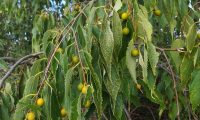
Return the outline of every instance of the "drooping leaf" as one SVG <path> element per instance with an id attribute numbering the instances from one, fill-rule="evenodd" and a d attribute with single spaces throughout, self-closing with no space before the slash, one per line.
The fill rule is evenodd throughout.
<path id="1" fill-rule="evenodd" d="M 8 69 L 8 65 L 7 64 L 4 60 L 0 59 L 0 69 L 7 70 Z"/>
<path id="2" fill-rule="evenodd" d="M 147 47 L 148 59 L 150 63 L 150 65 L 152 69 L 154 76 L 155 76 L 157 72 L 156 67 L 157 69 L 157 65 L 159 58 L 159 53 L 157 52 L 155 47 L 152 42 L 147 42 Z"/>
<path id="3" fill-rule="evenodd" d="M 86 43 L 88 52 L 90 53 L 91 52 L 92 40 L 93 36 L 92 38 L 92 30 L 94 21 L 95 13 L 97 9 L 96 7 L 93 7 L 89 13 L 89 16 L 86 22 L 87 24 L 86 32 L 87 34 L 87 38 Z"/>
<path id="4" fill-rule="evenodd" d="M 131 55 L 131 51 L 134 47 L 134 43 L 133 38 L 129 43 L 126 53 L 126 64 L 129 71 L 133 80 L 133 82 L 137 83 L 136 74 L 136 60 L 137 58 L 136 57 L 132 57 Z"/>
<path id="5" fill-rule="evenodd" d="M 115 106 L 118 93 L 120 88 L 121 82 L 121 80 L 118 72 L 116 68 L 116 67 L 113 66 L 112 69 L 112 73 L 111 78 L 113 79 L 110 79 L 104 80 L 105 85 L 112 99 L 113 105 L 113 113 L 115 110 Z"/>
<path id="6" fill-rule="evenodd" d="M 192 105 L 192 109 L 194 110 L 199 106 L 200 102 L 200 91 L 199 93 L 200 89 L 200 70 L 197 70 L 193 72 L 192 75 L 192 81 L 190 85 L 189 86 L 189 91 L 190 101 Z"/>
<path id="7" fill-rule="evenodd" d="M 125 107 L 123 101 L 123 99 L 121 95 L 118 95 L 117 98 L 115 106 L 113 110 L 114 110 L 114 115 L 117 120 L 120 120 L 122 116 L 123 107 Z"/>
<path id="8" fill-rule="evenodd" d="M 196 36 L 196 24 L 193 24 L 189 29 L 189 30 L 186 37 L 186 41 L 187 51 L 191 52 L 195 44 Z"/>
<path id="9" fill-rule="evenodd" d="M 179 68 L 181 64 L 182 58 L 180 54 L 180 52 L 176 51 L 170 51 L 171 57 L 175 65 L 176 70 L 179 72 Z M 184 47 L 184 41 L 180 39 L 178 39 L 174 41 L 173 42 L 171 46 L 172 49 L 179 49 Z"/>
<path id="10" fill-rule="evenodd" d="M 142 54 L 139 54 L 139 63 L 142 68 L 142 73 L 144 82 L 146 83 L 147 81 L 147 76 L 148 72 L 147 74 L 148 64 L 148 56 L 146 48 L 144 46 L 144 53 L 142 57 Z"/>
<path id="11" fill-rule="evenodd" d="M 112 28 L 114 40 L 114 52 L 117 57 L 119 53 L 122 45 L 122 32 L 119 31 L 122 31 L 122 27 L 120 18 L 117 12 L 114 11 L 113 17 L 112 22 L 113 20 L 112 24 Z"/>
<path id="12" fill-rule="evenodd" d="M 114 41 L 113 34 L 110 28 L 110 24 L 109 21 L 108 21 L 105 19 L 102 26 L 102 30 L 99 42 L 100 43 L 100 47 L 103 57 L 105 61 L 106 67 L 106 69 L 108 73 L 109 79 L 111 79 L 111 66 L 113 53 L 114 45 Z"/>
<path id="13" fill-rule="evenodd" d="M 182 61 L 180 68 L 180 73 L 181 83 L 183 87 L 187 85 L 187 84 L 191 79 L 191 75 L 193 68 L 193 61 L 191 56 L 189 55 L 185 55 Z"/>
<path id="14" fill-rule="evenodd" d="M 137 15 L 139 18 L 138 24 L 140 25 L 138 25 L 139 29 L 139 37 L 140 37 L 144 40 L 146 41 L 144 42 L 151 41 L 152 37 L 153 29 L 152 31 L 152 26 L 148 19 L 148 16 L 146 8 L 142 6 L 139 7 L 142 9 L 139 9 Z"/>

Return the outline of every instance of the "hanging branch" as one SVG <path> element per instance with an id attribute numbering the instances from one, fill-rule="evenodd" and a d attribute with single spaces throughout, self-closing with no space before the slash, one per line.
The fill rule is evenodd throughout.
<path id="1" fill-rule="evenodd" d="M 33 58 L 38 56 L 43 53 L 41 52 L 37 53 L 36 53 L 28 55 L 25 56 L 20 59 L 13 65 L 11 67 L 8 71 L 0 80 L 0 88 L 1 88 L 5 80 L 9 77 L 16 67 L 24 61 L 30 58 Z"/>
<path id="2" fill-rule="evenodd" d="M 68 33 L 70 30 L 70 26 L 73 26 L 76 21 L 79 17 L 80 15 L 84 13 L 83 9 L 84 10 L 89 4 L 87 4 L 79 13 L 79 14 L 70 21 L 63 29 L 58 36 L 56 40 L 60 40 L 60 41 L 56 46 L 54 50 L 50 56 L 48 60 L 47 66 L 46 67 L 44 71 L 44 75 L 43 79 L 42 79 L 39 87 L 35 97 L 37 98 L 38 95 L 41 89 L 44 84 L 47 77 L 47 74 L 49 70 L 51 63 L 56 52 L 60 45 L 63 41 L 65 39 L 61 39 L 63 33 L 66 29 L 66 33 Z"/>
<path id="3" fill-rule="evenodd" d="M 85 75 L 85 71 L 83 63 L 81 58 L 80 51 L 77 40 L 76 34 L 74 30 L 72 29 L 73 34 L 75 42 L 75 46 L 77 50 L 78 56 L 79 58 L 82 71 L 83 79 L 85 85 L 87 85 L 87 83 Z"/>
<path id="4" fill-rule="evenodd" d="M 179 106 L 179 102 L 178 99 L 179 101 L 178 94 L 176 87 L 176 81 L 174 73 L 172 69 L 172 67 L 170 63 L 168 58 L 167 57 L 166 52 L 165 54 L 165 49 L 159 48 L 157 47 L 156 49 L 160 50 L 163 54 L 166 60 L 169 67 L 170 72 L 172 77 L 173 83 L 173 88 L 175 92 L 176 101 L 177 107 L 177 114 L 178 120 L 180 120 L 180 113 Z"/>

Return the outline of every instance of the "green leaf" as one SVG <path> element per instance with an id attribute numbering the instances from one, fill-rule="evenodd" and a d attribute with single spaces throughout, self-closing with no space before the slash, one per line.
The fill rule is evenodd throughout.
<path id="1" fill-rule="evenodd" d="M 77 107 L 77 114 L 78 112 L 77 120 L 82 120 L 81 106 L 81 101 L 82 97 L 81 93 L 78 98 Z"/>
<path id="2" fill-rule="evenodd" d="M 159 58 L 159 53 L 157 52 L 155 47 L 152 42 L 147 42 L 147 47 L 148 57 L 150 64 L 151 67 L 154 75 L 155 76 L 157 72 L 157 68 L 156 70 L 157 67 L 157 65 Z"/>
<path id="3" fill-rule="evenodd" d="M 189 29 L 189 30 L 186 37 L 186 41 L 187 51 L 191 52 L 195 44 L 196 36 L 196 24 L 193 24 Z"/>
<path id="4" fill-rule="evenodd" d="M 113 66 L 112 69 L 112 79 L 110 79 L 104 80 L 105 85 L 112 99 L 113 105 L 113 113 L 115 111 L 115 107 L 116 99 L 120 88 L 121 82 L 121 78 L 120 80 L 119 74 L 116 68 Z"/>
<path id="5" fill-rule="evenodd" d="M 114 115 L 117 120 L 121 120 L 123 108 L 124 106 L 123 99 L 121 95 L 118 95 L 117 98 L 116 104 L 113 110 L 114 110 Z"/>
<path id="6" fill-rule="evenodd" d="M 199 93 L 200 89 L 200 70 L 197 70 L 193 72 L 192 75 L 192 81 L 190 85 L 189 86 L 189 91 L 190 101 L 192 105 L 192 109 L 194 110 L 199 106 L 200 102 L 200 91 Z"/>
<path id="7" fill-rule="evenodd" d="M 94 90 L 95 88 L 93 95 L 94 93 L 94 102 L 97 109 L 98 117 L 99 118 L 100 118 L 103 111 L 102 108 L 102 104 L 103 100 L 102 95 L 102 88 L 100 80 L 98 76 L 96 75 L 98 74 L 93 73 L 92 77 L 93 75 L 93 82 Z"/>
<path id="8" fill-rule="evenodd" d="M 42 62 L 46 59 L 40 59 L 36 61 L 35 61 L 31 69 L 31 71 L 30 76 L 26 82 L 25 89 L 24 88 L 24 93 L 23 95 L 25 96 L 31 94 L 35 94 L 37 92 L 37 88 L 39 83 L 41 73 L 43 73 L 41 67 L 42 69 Z"/>
<path id="9" fill-rule="evenodd" d="M 137 83 L 136 76 L 136 60 L 137 58 L 136 57 L 132 57 L 131 55 L 131 51 L 134 47 L 134 43 L 133 38 L 129 43 L 126 53 L 126 64 L 129 71 L 134 82 Z"/>
<path id="10" fill-rule="evenodd" d="M 73 72 L 74 68 L 70 68 L 67 72 L 65 76 L 65 83 L 64 81 L 65 85 L 64 83 L 65 87 L 64 86 L 65 90 L 65 92 L 64 96 L 65 94 L 64 103 L 64 107 L 67 109 L 69 118 L 73 117 L 71 115 L 73 111 L 72 112 L 71 105 L 72 104 L 71 101 L 70 97 L 71 89 L 71 83 L 73 74 L 74 70 Z"/>
<path id="11" fill-rule="evenodd" d="M 142 73 L 144 82 L 147 83 L 147 76 L 148 72 L 147 74 L 148 65 L 147 67 L 148 63 L 148 57 L 146 48 L 144 48 L 144 58 L 141 53 L 140 55 L 139 53 L 139 64 L 141 65 L 142 69 Z"/>
<path id="12" fill-rule="evenodd" d="M 87 24 L 86 32 L 87 34 L 87 38 L 86 43 L 88 52 L 90 53 L 91 52 L 92 40 L 93 36 L 92 35 L 93 22 L 94 22 L 95 13 L 97 9 L 96 7 L 93 7 L 90 12 L 88 18 L 86 22 Z"/>
<path id="13" fill-rule="evenodd" d="M 10 114 L 9 110 L 11 109 L 9 109 L 10 105 L 9 107 L 10 99 L 9 101 L 10 98 L 8 94 L 4 93 L 1 93 L 0 91 L 0 105 L 1 103 L 0 110 L 0 115 L 1 113 L 0 119 L 3 120 L 10 120 L 10 115 L 8 114 Z"/>
<path id="14" fill-rule="evenodd" d="M 184 88 L 191 79 L 191 75 L 193 68 L 193 60 L 191 56 L 186 54 L 184 57 L 180 67 L 180 73 L 181 83 Z"/>
<path id="15" fill-rule="evenodd" d="M 183 20 L 182 22 L 184 22 L 181 24 L 184 24 L 183 29 L 184 34 L 188 34 L 189 33 L 189 29 L 193 26 L 191 25 L 195 25 L 194 24 L 193 18 L 189 15 L 186 15 Z"/>
<path id="16" fill-rule="evenodd" d="M 175 65 L 176 70 L 179 72 L 179 69 L 181 64 L 182 58 L 180 54 L 180 52 L 176 51 L 170 51 L 170 54 L 173 61 Z M 174 41 L 173 42 L 171 46 L 172 49 L 177 49 L 185 47 L 184 46 L 184 41 L 180 39 L 178 39 Z"/>
<path id="17" fill-rule="evenodd" d="M 177 116 L 177 105 L 175 101 L 170 104 L 169 116 L 171 120 L 175 120 Z"/>
<path id="18" fill-rule="evenodd" d="M 122 31 L 122 27 L 120 18 L 117 12 L 114 11 L 113 17 L 112 22 L 113 20 L 112 28 L 114 40 L 114 52 L 117 57 L 119 53 L 122 45 L 122 32 L 119 31 Z"/>
<path id="19" fill-rule="evenodd" d="M 121 0 L 117 0 L 115 3 L 114 8 L 112 8 L 116 11 L 120 10 L 122 6 L 122 4 Z"/>
<path id="20" fill-rule="evenodd" d="M 28 108 L 28 105 L 30 101 L 31 97 L 30 95 L 29 97 L 25 97 L 19 100 L 16 106 L 16 108 L 13 118 L 13 120 L 23 120 L 25 117 L 25 112 Z"/>
<path id="21" fill-rule="evenodd" d="M 146 8 L 142 6 L 140 6 L 140 8 L 137 14 L 137 15 L 139 19 L 138 24 L 139 24 L 138 26 L 140 30 L 139 33 L 139 37 L 143 39 L 144 40 L 146 41 L 144 42 L 151 41 L 152 39 L 152 35 L 153 31 L 152 26 L 148 19 L 148 16 Z"/>
<path id="22" fill-rule="evenodd" d="M 111 65 L 113 53 L 114 45 L 114 41 L 113 34 L 110 28 L 110 24 L 109 21 L 108 21 L 105 19 L 102 26 L 102 31 L 99 42 L 100 43 L 100 47 L 103 57 L 105 61 L 106 69 L 108 73 L 109 79 L 111 79 Z"/>
<path id="23" fill-rule="evenodd" d="M 0 69 L 7 70 L 8 69 L 8 65 L 7 64 L 4 60 L 0 59 Z"/>

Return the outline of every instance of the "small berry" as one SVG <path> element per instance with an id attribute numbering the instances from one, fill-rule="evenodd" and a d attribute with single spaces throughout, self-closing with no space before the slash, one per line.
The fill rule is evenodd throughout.
<path id="1" fill-rule="evenodd" d="M 133 57 L 137 57 L 139 54 L 139 50 L 137 49 L 132 49 L 131 52 L 131 54 Z"/>
<path id="2" fill-rule="evenodd" d="M 157 9 L 153 11 L 154 13 L 154 15 L 159 16 L 161 15 L 161 11 L 158 9 Z"/>
<path id="3" fill-rule="evenodd" d="M 121 19 L 123 20 L 127 20 L 129 15 L 127 14 L 129 13 L 125 12 L 121 14 Z"/>
<path id="4" fill-rule="evenodd" d="M 65 108 L 62 108 L 60 112 L 61 116 L 64 117 L 67 115 L 67 110 L 66 112 Z"/>
<path id="5" fill-rule="evenodd" d="M 129 33 L 129 29 L 130 28 L 126 27 L 125 28 L 124 27 L 122 31 L 123 35 L 128 35 Z"/>
<path id="6" fill-rule="evenodd" d="M 31 112 L 28 112 L 26 116 L 27 120 L 35 120 L 35 113 L 30 111 Z"/>
<path id="7" fill-rule="evenodd" d="M 82 83 L 79 83 L 78 87 L 77 87 L 79 91 L 82 91 L 83 85 Z"/>
<path id="8" fill-rule="evenodd" d="M 72 62 L 73 64 L 77 64 L 79 61 L 79 57 L 77 56 L 72 56 Z"/>
<path id="9" fill-rule="evenodd" d="M 88 94 L 87 93 L 88 86 L 86 86 L 84 85 L 82 89 L 82 93 L 84 94 Z"/>
<path id="10" fill-rule="evenodd" d="M 43 106 L 44 104 L 44 99 L 42 98 L 38 98 L 36 102 L 37 105 L 39 106 Z"/>
<path id="11" fill-rule="evenodd" d="M 87 100 L 85 105 L 83 105 L 87 108 L 89 108 L 91 104 L 92 103 L 88 100 Z"/>

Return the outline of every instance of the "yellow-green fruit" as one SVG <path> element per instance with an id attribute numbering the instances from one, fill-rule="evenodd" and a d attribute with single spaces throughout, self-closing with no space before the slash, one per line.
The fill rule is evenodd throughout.
<path id="1" fill-rule="evenodd" d="M 81 83 L 79 83 L 78 87 L 77 87 L 79 91 L 82 91 L 82 89 L 84 85 Z"/>
<path id="2" fill-rule="evenodd" d="M 35 113 L 33 112 L 28 112 L 26 116 L 27 120 L 35 120 Z"/>
<path id="3" fill-rule="evenodd" d="M 197 34 L 197 38 L 200 39 L 200 32 L 198 33 Z"/>
<path id="4" fill-rule="evenodd" d="M 79 61 L 79 60 L 78 56 L 72 56 L 72 62 L 73 64 L 77 64 Z"/>
<path id="5" fill-rule="evenodd" d="M 130 28 L 126 27 L 125 28 L 124 27 L 122 31 L 123 35 L 128 35 L 129 33 L 129 29 Z"/>
<path id="6" fill-rule="evenodd" d="M 139 91 L 141 89 L 141 85 L 139 84 L 137 84 L 136 87 Z"/>
<path id="7" fill-rule="evenodd" d="M 63 107 L 60 112 L 61 116 L 61 117 L 65 117 L 67 114 L 67 112 Z"/>
<path id="8" fill-rule="evenodd" d="M 44 104 L 44 99 L 43 98 L 39 98 L 39 100 L 38 98 L 36 104 L 39 106 L 43 106 Z"/>
<path id="9" fill-rule="evenodd" d="M 159 16 L 161 15 L 161 11 L 159 9 L 155 9 L 157 10 L 154 10 L 154 15 Z"/>
<path id="10" fill-rule="evenodd" d="M 92 103 L 88 100 L 87 100 L 85 105 L 83 105 L 87 108 L 89 108 L 91 104 Z"/>
<path id="11" fill-rule="evenodd" d="M 80 10 L 80 5 L 78 4 L 76 4 L 74 8 L 77 12 L 78 11 Z"/>
<path id="12" fill-rule="evenodd" d="M 129 15 L 127 14 L 129 13 L 125 12 L 121 14 L 121 19 L 123 20 L 127 20 Z"/>
<path id="13" fill-rule="evenodd" d="M 138 49 L 134 49 L 131 51 L 131 55 L 134 57 L 138 56 L 139 54 L 139 50 Z"/>
<path id="14" fill-rule="evenodd" d="M 88 86 L 86 86 L 84 85 L 82 89 L 82 93 L 84 94 L 88 94 L 87 93 Z"/>
<path id="15" fill-rule="evenodd" d="M 63 52 L 63 49 L 61 48 L 59 48 L 55 51 L 61 53 Z"/>

